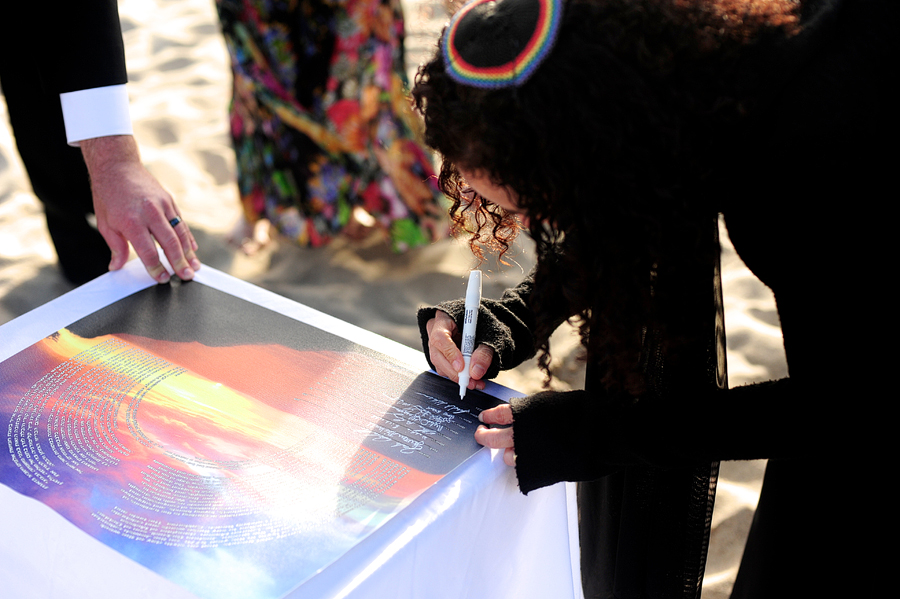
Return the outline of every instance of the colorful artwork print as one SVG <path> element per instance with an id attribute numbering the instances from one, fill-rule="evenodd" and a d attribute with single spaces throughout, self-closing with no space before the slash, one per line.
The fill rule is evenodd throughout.
<path id="1" fill-rule="evenodd" d="M 414 373 L 373 351 L 198 283 L 153 287 L 122 300 L 50 336 L 0 364 L 0 422 L 7 425 L 7 450 L 0 452 L 0 483 L 45 503 L 88 534 L 203 598 L 279 598 L 325 567 L 479 449 L 472 439 L 478 412 L 500 402 L 486 395 L 472 392 L 460 403 L 455 384 L 429 373 Z"/>

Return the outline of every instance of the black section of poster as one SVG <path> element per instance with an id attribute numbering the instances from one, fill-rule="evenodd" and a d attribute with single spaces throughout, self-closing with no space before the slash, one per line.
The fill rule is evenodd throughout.
<path id="1" fill-rule="evenodd" d="M 208 346 L 229 346 L 259 343 L 276 344 L 299 350 L 361 351 L 367 354 L 371 352 L 346 340 L 198 282 L 182 282 L 174 280 L 172 284 L 156 285 L 133 294 L 87 316 L 67 327 L 72 332 L 85 338 L 108 334 L 124 333 L 173 342 L 197 341 Z"/>

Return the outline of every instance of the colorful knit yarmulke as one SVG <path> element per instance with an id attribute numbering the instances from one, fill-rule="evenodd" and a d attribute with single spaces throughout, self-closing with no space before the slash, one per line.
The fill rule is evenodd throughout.
<path id="1" fill-rule="evenodd" d="M 444 32 L 442 43 L 443 54 L 448 75 L 460 84 L 483 88 L 499 88 L 521 85 L 531 76 L 551 51 L 560 27 L 563 0 L 473 0 L 462 7 L 453 17 Z"/>

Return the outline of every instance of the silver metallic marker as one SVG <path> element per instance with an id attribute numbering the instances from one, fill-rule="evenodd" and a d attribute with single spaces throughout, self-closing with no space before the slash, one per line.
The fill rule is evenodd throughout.
<path id="1" fill-rule="evenodd" d="M 469 277 L 465 301 L 465 312 L 462 336 L 462 343 L 461 348 L 464 360 L 464 369 L 459 374 L 460 399 L 464 398 L 470 378 L 469 372 L 472 354 L 475 348 L 475 338 L 478 314 L 482 290 L 482 272 L 478 270 L 471 270 Z"/>

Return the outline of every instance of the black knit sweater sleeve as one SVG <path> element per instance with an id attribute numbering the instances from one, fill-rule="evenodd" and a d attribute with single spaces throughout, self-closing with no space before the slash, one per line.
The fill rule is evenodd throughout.
<path id="1" fill-rule="evenodd" d="M 533 335 L 534 317 L 528 305 L 530 295 L 533 288 L 533 277 L 529 276 L 514 288 L 506 290 L 500 299 L 482 298 L 476 332 L 477 343 L 491 347 L 495 353 L 494 361 L 484 378 L 489 379 L 494 377 L 502 370 L 511 369 L 534 356 L 536 349 Z M 455 322 L 461 332 L 465 310 L 463 298 L 442 303 L 437 306 L 421 308 L 418 312 L 418 322 L 422 337 L 423 346 L 429 365 L 433 366 L 429 352 L 426 325 L 438 310 L 446 312 Z M 559 323 L 564 320 L 566 316 L 560 316 Z"/>
<path id="2" fill-rule="evenodd" d="M 788 378 L 709 393 L 690 402 L 655 402 L 651 400 L 610 396 L 601 391 L 549 391 L 512 400 L 517 477 L 523 493 L 558 482 L 592 480 L 629 466 L 675 467 L 730 459 L 795 458 L 821 449 L 831 434 L 826 428 L 816 429 L 813 422 L 825 417 L 824 406 L 815 406 L 821 396 L 798 391 L 795 382 Z"/>

